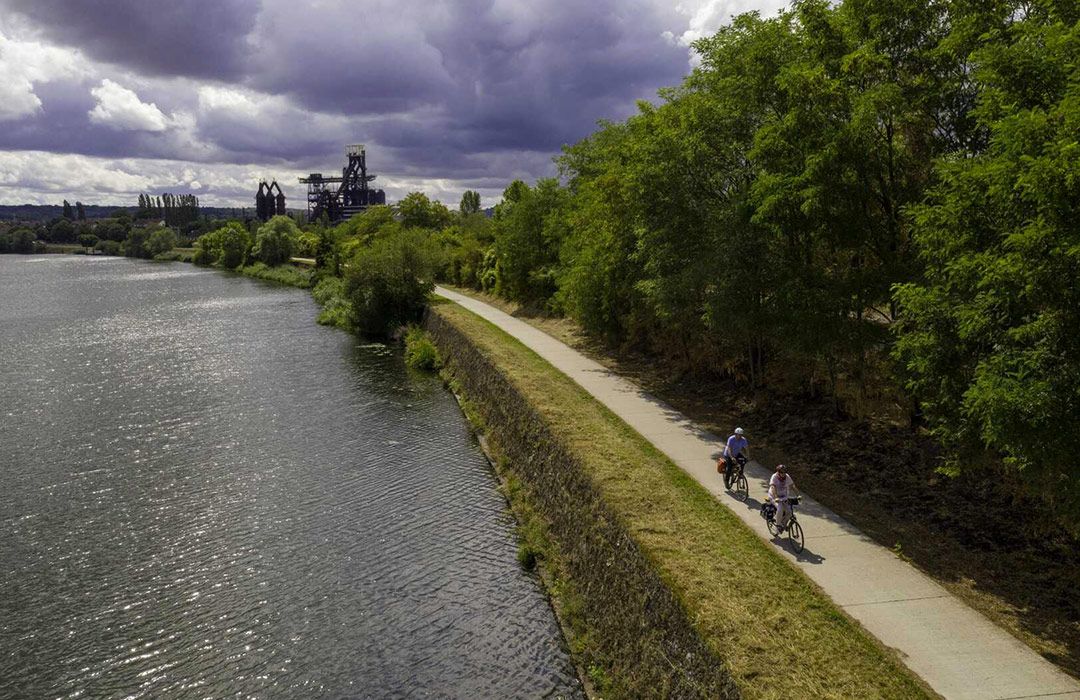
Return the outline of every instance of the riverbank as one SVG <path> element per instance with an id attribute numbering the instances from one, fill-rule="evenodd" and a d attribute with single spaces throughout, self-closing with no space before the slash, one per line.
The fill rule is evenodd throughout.
<path id="1" fill-rule="evenodd" d="M 580 616 L 586 638 L 585 667 L 598 667 L 617 695 L 655 694 L 657 688 L 669 688 L 671 694 L 712 695 L 735 692 L 754 697 L 926 697 L 931 695 L 891 652 L 883 648 L 691 478 L 571 380 L 494 326 L 453 304 L 435 304 L 426 323 L 460 389 L 477 412 L 493 445 L 506 461 L 544 521 L 574 589 L 581 592 Z"/>
<path id="2" fill-rule="evenodd" d="M 549 334 L 638 385 L 706 429 L 725 436 L 737 424 L 749 430 L 754 457 L 765 463 L 793 464 L 800 487 L 882 545 L 892 549 L 979 612 L 1066 672 L 1080 678 L 1080 603 L 1074 593 L 1080 585 L 1080 548 L 1066 536 L 1048 528 L 1037 504 L 1023 500 L 1010 485 L 991 479 L 978 481 L 949 479 L 935 472 L 935 448 L 924 436 L 885 422 L 839 417 L 826 399 L 794 395 L 766 387 L 751 391 L 727 381 L 677 377 L 654 359 L 631 353 L 618 353 L 590 339 L 569 319 L 553 318 L 473 290 L 454 290 L 493 305 Z"/>

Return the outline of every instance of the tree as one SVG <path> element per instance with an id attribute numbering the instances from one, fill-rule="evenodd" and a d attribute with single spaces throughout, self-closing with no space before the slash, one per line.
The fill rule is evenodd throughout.
<path id="1" fill-rule="evenodd" d="M 361 248 L 350 262 L 346 272 L 346 291 L 352 305 L 352 324 L 362 334 L 385 337 L 401 326 L 419 321 L 434 285 L 433 277 L 437 252 L 426 233 L 419 229 L 408 229 L 389 236 L 377 238 L 370 247 Z"/>
<path id="2" fill-rule="evenodd" d="M 83 204 L 79 201 L 77 201 L 75 206 L 76 210 L 77 220 L 80 221 L 86 221 L 86 215 L 85 210 Z"/>
<path id="3" fill-rule="evenodd" d="M 75 238 L 75 227 L 71 220 L 67 218 L 61 218 L 49 227 L 48 235 L 50 240 L 54 242 L 72 242 Z"/>
<path id="4" fill-rule="evenodd" d="M 217 264 L 226 269 L 234 269 L 244 263 L 252 246 L 252 240 L 250 235 L 243 225 L 235 221 L 230 221 L 225 226 L 200 236 L 195 242 L 196 253 L 193 261 L 198 264 Z"/>
<path id="5" fill-rule="evenodd" d="M 293 254 L 295 240 L 299 237 L 300 232 L 294 221 L 287 216 L 277 215 L 258 228 L 252 252 L 253 257 L 269 266 L 274 266 L 288 262 Z"/>
<path id="6" fill-rule="evenodd" d="M 538 181 L 535 189 L 520 181 L 513 182 L 506 188 L 502 202 L 496 206 L 494 218 L 495 246 L 499 264 L 497 292 L 511 299 L 522 301 L 546 301 L 554 295 L 559 252 L 564 232 L 564 223 L 561 213 L 567 194 L 553 178 Z"/>
<path id="7" fill-rule="evenodd" d="M 1027 487 L 1046 497 L 1068 524 L 1080 510 L 1080 421 L 1080 269 L 1080 146 L 1080 75 L 1075 58 L 1080 50 L 1080 26 L 1072 5 L 1034 3 L 1023 18 L 994 33 L 973 56 L 979 92 L 976 118 L 989 137 L 986 150 L 969 158 L 943 159 L 937 166 L 938 179 L 924 204 L 914 207 L 914 234 L 924 279 L 897 287 L 896 296 L 902 311 L 895 354 L 906 371 L 907 386 L 921 402 L 934 433 L 948 450 L 944 469 L 956 475 L 994 463 L 999 456 L 1007 470 L 1021 474 Z"/>
<path id="8" fill-rule="evenodd" d="M 70 203 L 65 199 L 63 202 L 63 213 L 62 215 L 64 219 L 70 221 L 74 220 L 74 214 Z"/>
<path id="9" fill-rule="evenodd" d="M 475 214 L 480 213 L 481 203 L 480 195 L 477 191 L 468 190 L 463 193 L 459 208 L 460 213 L 464 215 Z"/>
<path id="10" fill-rule="evenodd" d="M 150 235 L 147 229 L 142 226 L 136 226 L 131 228 L 125 241 L 123 247 L 125 257 L 149 258 L 153 256 L 147 251 L 146 244 Z"/>
<path id="11" fill-rule="evenodd" d="M 78 242 L 85 248 L 94 248 L 99 241 L 98 237 L 90 233 L 83 233 L 78 236 Z"/>
<path id="12" fill-rule="evenodd" d="M 36 236 L 31 229 L 24 227 L 15 228 L 11 233 L 11 252 L 21 254 L 29 254 L 34 252 L 35 248 Z"/>
<path id="13" fill-rule="evenodd" d="M 407 195 L 398 203 L 397 207 L 402 219 L 403 226 L 407 228 L 421 228 L 437 230 L 449 225 L 451 219 L 450 212 L 447 207 L 439 202 L 430 200 L 426 195 L 420 192 L 412 192 Z"/>
<path id="14" fill-rule="evenodd" d="M 151 233 L 145 244 L 145 251 L 148 257 L 152 258 L 158 255 L 170 252 L 176 245 L 176 237 L 172 228 L 168 227 L 161 227 Z"/>

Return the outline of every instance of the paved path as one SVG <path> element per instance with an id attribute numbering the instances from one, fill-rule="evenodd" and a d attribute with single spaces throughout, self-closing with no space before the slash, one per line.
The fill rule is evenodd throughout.
<path id="1" fill-rule="evenodd" d="M 766 541 L 818 584 L 836 603 L 886 645 L 897 650 L 905 663 L 944 698 L 970 700 L 1018 700 L 1022 698 L 1080 699 L 1080 684 L 925 576 L 809 497 L 804 497 L 798 511 L 807 545 L 802 555 L 793 554 L 786 539 L 771 540 L 757 510 L 766 494 L 769 471 L 753 461 L 745 468 L 750 485 L 747 503 L 740 502 L 724 490 L 714 465 L 724 440 L 692 424 L 685 416 L 604 367 L 530 325 L 479 301 L 437 286 L 436 292 L 499 326 L 570 377 L 652 443 L 738 515 Z"/>

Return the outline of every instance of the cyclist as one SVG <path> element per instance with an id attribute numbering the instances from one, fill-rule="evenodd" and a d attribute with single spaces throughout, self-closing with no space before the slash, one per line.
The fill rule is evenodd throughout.
<path id="1" fill-rule="evenodd" d="M 768 494 L 769 500 L 778 508 L 774 517 L 777 527 L 778 533 L 783 531 L 791 514 L 791 507 L 788 501 L 792 490 L 797 490 L 791 477 L 787 473 L 787 466 L 779 464 L 770 480 Z"/>
<path id="2" fill-rule="evenodd" d="M 747 461 L 750 458 L 748 442 L 744 435 L 744 430 L 740 427 L 736 427 L 733 434 L 727 440 L 722 457 L 725 466 L 724 473 L 724 477 L 725 487 L 730 488 L 731 484 L 735 477 L 736 457 L 742 455 Z"/>

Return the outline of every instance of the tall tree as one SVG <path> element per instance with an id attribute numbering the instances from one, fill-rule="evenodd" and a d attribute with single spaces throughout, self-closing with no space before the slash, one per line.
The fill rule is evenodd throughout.
<path id="1" fill-rule="evenodd" d="M 466 215 L 479 213 L 481 204 L 480 194 L 477 191 L 467 190 L 463 193 L 459 207 L 460 212 Z"/>
<path id="2" fill-rule="evenodd" d="M 976 119 L 989 136 L 987 150 L 972 157 L 939 161 L 938 182 L 924 204 L 915 207 L 915 235 L 925 280 L 899 287 L 896 294 L 903 311 L 896 352 L 907 373 L 909 389 L 921 399 L 935 434 L 948 449 L 947 468 L 957 474 L 991 463 L 996 455 L 1065 513 L 1080 513 L 1080 420 L 1080 255 L 1080 61 L 1080 8 L 1071 3 L 1027 2 L 1004 8 L 1000 28 L 982 37 L 983 44 L 972 56 L 979 93 Z"/>
<path id="3" fill-rule="evenodd" d="M 74 220 L 74 215 L 71 204 L 65 199 L 63 202 L 63 218 L 69 221 Z"/>

